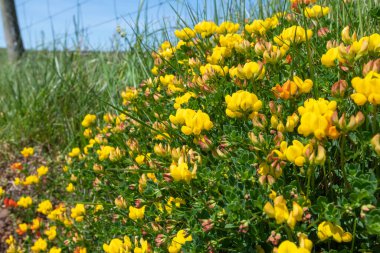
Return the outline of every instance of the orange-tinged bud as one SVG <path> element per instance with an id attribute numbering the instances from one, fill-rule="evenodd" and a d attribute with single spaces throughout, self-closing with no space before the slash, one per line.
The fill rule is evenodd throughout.
<path id="1" fill-rule="evenodd" d="M 380 73 L 380 57 L 379 59 L 373 60 L 370 61 L 363 66 L 363 68 L 362 72 L 363 76 L 366 76 L 369 72 L 373 71 L 377 73 Z"/>
<path id="2" fill-rule="evenodd" d="M 337 97 L 344 97 L 346 91 L 348 86 L 347 81 L 343 80 L 339 80 L 338 82 L 334 83 L 331 89 L 331 92 L 332 96 Z"/>
<path id="3" fill-rule="evenodd" d="M 350 44 L 354 42 L 355 41 L 357 41 L 357 35 L 355 31 L 351 37 L 350 34 L 350 30 L 349 26 L 346 26 L 342 31 L 341 35 L 342 37 L 343 42 L 346 44 Z"/>

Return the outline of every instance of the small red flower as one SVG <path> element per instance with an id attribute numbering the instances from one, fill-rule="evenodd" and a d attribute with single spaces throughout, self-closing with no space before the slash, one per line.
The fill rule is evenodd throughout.
<path id="1" fill-rule="evenodd" d="M 4 204 L 6 208 L 11 207 L 17 207 L 17 202 L 12 199 L 8 198 L 5 198 L 4 200 Z"/>

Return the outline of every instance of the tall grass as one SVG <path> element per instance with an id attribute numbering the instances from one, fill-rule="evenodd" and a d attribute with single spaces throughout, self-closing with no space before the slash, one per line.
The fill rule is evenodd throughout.
<path id="1" fill-rule="evenodd" d="M 56 52 L 41 51 L 28 53 L 21 62 L 14 66 L 7 65 L 0 69 L 0 139 L 2 143 L 9 143 L 17 145 L 41 145 L 49 149 L 56 148 L 63 148 L 75 142 L 79 142 L 80 124 L 81 120 L 86 113 L 104 112 L 109 109 L 104 102 L 119 99 L 118 93 L 127 85 L 136 85 L 146 76 L 146 72 L 139 69 L 135 52 L 117 53 L 93 52 L 85 54 L 77 51 L 65 51 Z M 145 64 L 149 65 L 149 59 L 144 58 Z"/>

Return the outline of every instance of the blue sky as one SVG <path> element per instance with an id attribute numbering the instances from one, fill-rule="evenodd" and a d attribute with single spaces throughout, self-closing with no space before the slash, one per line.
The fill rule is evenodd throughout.
<path id="1" fill-rule="evenodd" d="M 140 2 L 139 0 L 15 0 L 19 22 L 25 47 L 37 49 L 44 48 L 52 48 L 52 45 L 61 45 L 66 41 L 68 48 L 78 43 L 74 32 L 80 30 L 84 36 L 79 36 L 79 42 L 85 49 L 103 49 L 108 50 L 112 48 L 116 41 L 120 41 L 120 36 L 115 36 L 117 26 L 119 26 L 129 35 L 134 33 L 130 26 L 135 23 Z M 140 21 L 141 26 L 145 21 L 146 16 L 150 31 L 156 30 L 165 24 L 170 27 L 175 27 L 176 15 L 170 6 L 170 4 L 181 13 L 181 17 L 188 22 L 190 19 L 187 14 L 183 1 L 175 0 L 145 0 L 144 3 L 142 19 Z M 186 0 L 194 8 L 198 7 L 203 9 L 204 0 Z M 5 47 L 3 28 L 1 24 L 0 29 L 0 47 Z M 210 7 L 212 1 L 206 1 Z M 209 10 L 208 16 L 214 11 Z M 218 3 L 223 1 L 217 0 Z"/>

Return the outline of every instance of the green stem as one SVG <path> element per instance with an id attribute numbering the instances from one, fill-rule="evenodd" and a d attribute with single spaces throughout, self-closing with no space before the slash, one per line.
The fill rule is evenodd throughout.
<path id="1" fill-rule="evenodd" d="M 373 112 L 372 126 L 373 134 L 376 134 L 377 132 L 377 107 L 378 106 L 374 105 Z"/>
<path id="2" fill-rule="evenodd" d="M 308 198 L 310 197 L 311 185 L 311 180 L 314 173 L 314 166 L 311 166 L 307 171 L 307 197 Z"/>
<path id="3" fill-rule="evenodd" d="M 346 137 L 344 133 L 341 138 L 340 147 L 340 167 L 342 171 L 345 184 L 346 188 L 350 188 L 350 186 L 348 182 L 347 176 L 345 168 L 345 156 L 344 152 Z"/>
<path id="4" fill-rule="evenodd" d="M 353 231 L 351 248 L 350 252 L 353 253 L 354 251 L 355 239 L 356 235 L 356 231 L 357 221 L 358 221 L 356 217 L 355 219 Z"/>

